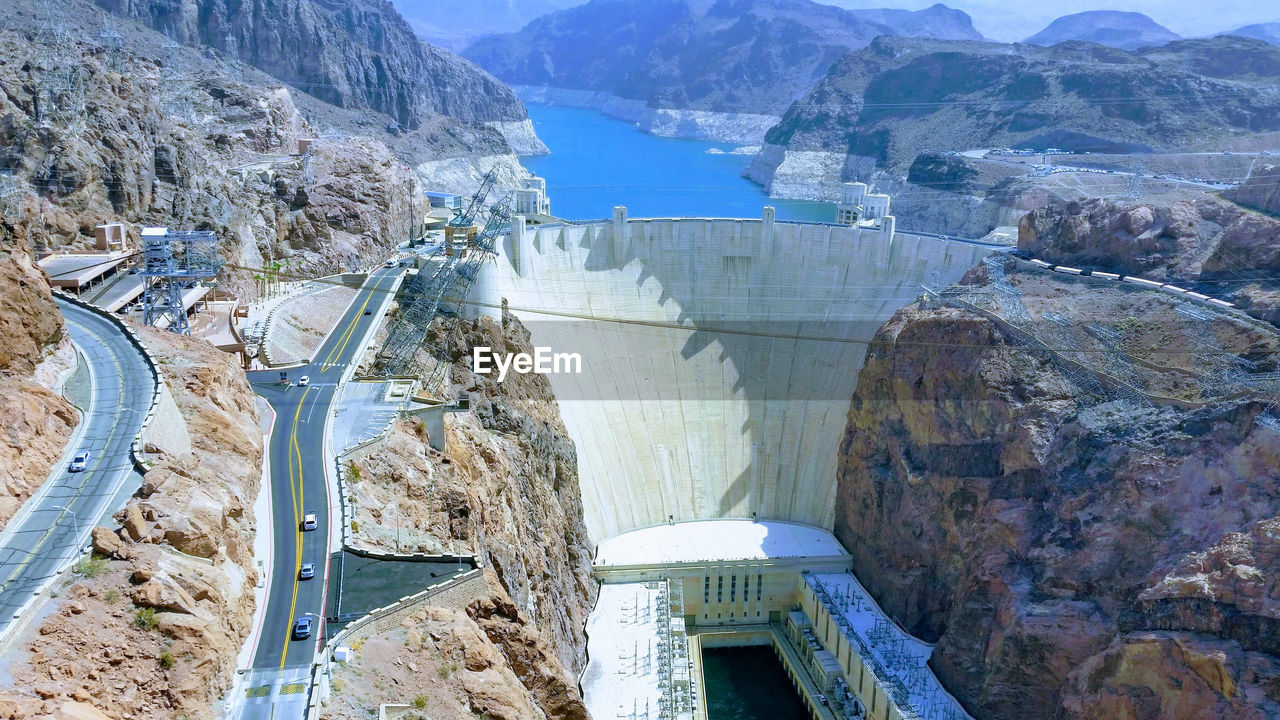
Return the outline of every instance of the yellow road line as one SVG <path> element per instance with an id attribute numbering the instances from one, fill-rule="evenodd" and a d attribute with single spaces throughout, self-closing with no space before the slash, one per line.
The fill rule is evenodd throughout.
<path id="1" fill-rule="evenodd" d="M 300 509 L 305 501 L 301 455 L 297 440 L 297 431 L 301 410 L 312 388 L 308 387 L 299 401 L 292 424 L 290 436 L 290 450 L 288 463 L 290 476 L 290 488 L 293 501 L 296 560 L 293 568 L 293 588 L 289 615 L 289 624 L 284 637 L 280 667 L 284 669 L 292 633 L 292 625 L 296 608 L 299 581 L 296 569 L 301 566 L 302 548 L 302 539 L 300 533 L 301 514 Z M 297 461 L 297 480 L 295 486 L 294 463 L 295 457 Z"/>
<path id="2" fill-rule="evenodd" d="M 375 281 L 374 285 L 367 294 L 365 300 L 342 335 L 342 342 L 340 346 L 335 346 L 326 357 L 324 362 L 327 364 L 333 360 L 335 353 L 340 357 L 346 346 L 353 332 L 374 294 L 373 290 L 377 288 L 379 283 Z"/>

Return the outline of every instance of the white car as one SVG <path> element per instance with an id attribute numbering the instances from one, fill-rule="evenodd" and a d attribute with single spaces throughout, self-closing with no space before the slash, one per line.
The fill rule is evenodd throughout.
<path id="1" fill-rule="evenodd" d="M 90 451 L 84 451 L 74 456 L 68 467 L 68 472 L 82 472 L 86 470 L 87 463 L 91 455 Z"/>
<path id="2" fill-rule="evenodd" d="M 389 268 L 397 266 L 397 260 L 393 258 L 385 261 L 384 266 Z"/>
<path id="3" fill-rule="evenodd" d="M 303 376 L 299 377 L 298 384 L 299 387 L 305 387 L 309 386 L 309 376 Z"/>
<path id="4" fill-rule="evenodd" d="M 304 531 L 314 531 L 318 526 L 317 517 L 315 513 L 308 513 L 304 515 L 301 525 L 301 529 Z"/>

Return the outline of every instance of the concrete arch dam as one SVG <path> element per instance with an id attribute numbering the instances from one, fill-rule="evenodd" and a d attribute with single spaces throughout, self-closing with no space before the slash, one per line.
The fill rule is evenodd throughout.
<path id="1" fill-rule="evenodd" d="M 850 400 L 869 340 L 893 312 L 917 298 L 924 284 L 950 284 L 994 249 L 990 246 L 894 232 L 892 216 L 859 227 L 774 221 L 770 207 L 761 219 L 629 219 L 620 207 L 611 221 L 529 226 L 518 216 L 493 268 L 488 267 L 474 292 L 483 303 L 503 297 L 530 330 L 534 346 L 581 356 L 581 372 L 552 374 L 549 378 L 578 454 L 580 481 L 589 532 L 597 543 L 629 531 L 674 522 L 730 518 L 790 521 L 829 530 L 833 527 L 837 455 Z"/>

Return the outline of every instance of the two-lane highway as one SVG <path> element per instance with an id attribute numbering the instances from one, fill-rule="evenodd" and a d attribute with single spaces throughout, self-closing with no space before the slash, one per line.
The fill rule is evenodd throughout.
<path id="1" fill-rule="evenodd" d="M 272 518 L 258 521 L 272 523 L 272 568 L 264 611 L 254 650 L 251 675 L 243 684 L 244 696 L 233 699 L 240 717 L 301 717 L 305 709 L 310 667 L 323 634 L 330 550 L 331 500 L 326 464 L 331 462 L 326 445 L 326 428 L 341 380 L 350 365 L 357 362 L 365 344 L 393 296 L 401 268 L 380 268 L 367 280 L 336 327 L 308 364 L 288 369 L 288 384 L 279 382 L 280 370 L 248 373 L 256 392 L 271 404 L 276 414 L 269 449 Z M 314 629 L 309 639 L 294 640 L 291 633 L 295 620 L 310 616 Z M 300 579 L 299 570 L 303 563 L 315 563 L 315 578 Z M 310 513 L 316 516 L 316 530 L 302 531 L 303 518 Z M 299 387 L 296 383 L 302 376 L 309 376 L 309 386 Z"/>
<path id="2" fill-rule="evenodd" d="M 119 326 L 104 317 L 55 295 L 72 341 L 87 359 L 90 373 L 90 406 L 84 413 L 82 434 L 73 452 L 88 450 L 91 454 L 83 472 L 70 472 L 64 463 L 54 468 L 51 476 L 0 534 L 0 635 L 7 631 L 17 615 L 61 568 L 71 561 L 88 541 L 92 528 L 121 506 L 137 486 L 138 477 L 132 459 L 132 443 L 140 431 L 155 393 L 155 378 L 143 354 Z"/>

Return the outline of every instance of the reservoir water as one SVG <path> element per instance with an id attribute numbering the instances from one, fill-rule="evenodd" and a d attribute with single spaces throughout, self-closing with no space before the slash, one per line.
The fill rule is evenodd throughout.
<path id="1" fill-rule="evenodd" d="M 809 720 L 809 715 L 772 649 L 767 646 L 704 648 L 702 654 L 705 699 L 709 720 Z"/>
<path id="2" fill-rule="evenodd" d="M 774 205 L 778 219 L 833 222 L 836 208 L 829 203 L 769 198 L 762 187 L 741 176 L 752 156 L 729 154 L 737 147 L 733 144 L 659 137 L 643 133 L 633 125 L 592 110 L 531 104 L 527 108 L 537 133 L 550 150 L 550 155 L 525 157 L 520 160 L 533 173 L 546 179 L 553 215 L 572 220 L 611 218 L 614 205 L 626 205 L 630 217 L 676 217 L 695 216 L 759 218 L 764 205 Z"/>

